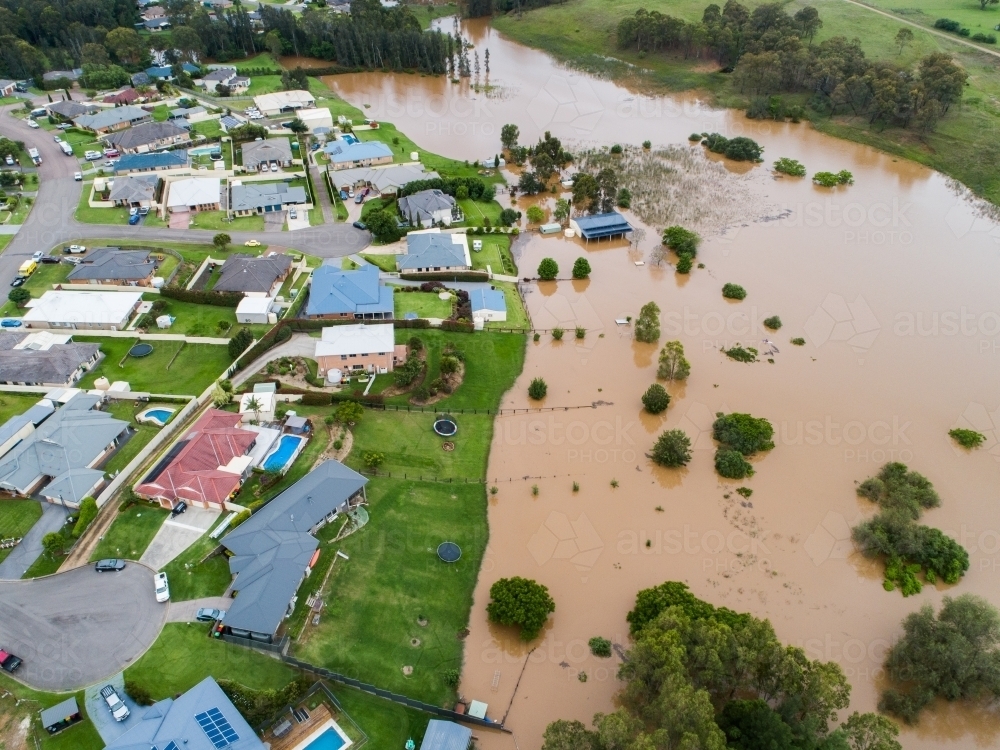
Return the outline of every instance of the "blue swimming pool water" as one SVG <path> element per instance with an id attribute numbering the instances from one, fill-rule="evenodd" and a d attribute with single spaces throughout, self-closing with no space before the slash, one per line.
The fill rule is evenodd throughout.
<path id="1" fill-rule="evenodd" d="M 305 750 L 338 750 L 345 744 L 344 740 L 337 732 L 334 728 L 330 727 L 308 745 Z"/>
<path id="2" fill-rule="evenodd" d="M 278 448 L 267 457 L 263 466 L 264 470 L 278 471 L 283 469 L 304 438 L 291 435 L 285 435 L 280 438 Z"/>
<path id="3" fill-rule="evenodd" d="M 169 419 L 172 411 L 165 409 L 153 409 L 144 413 L 144 416 L 158 420 L 165 424 Z"/>
<path id="4" fill-rule="evenodd" d="M 359 142 L 359 139 L 355 136 L 351 134 L 345 134 L 341 136 L 343 140 L 350 144 Z"/>

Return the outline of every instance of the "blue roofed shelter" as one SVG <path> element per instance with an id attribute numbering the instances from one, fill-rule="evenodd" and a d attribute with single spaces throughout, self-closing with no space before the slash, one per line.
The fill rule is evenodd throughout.
<path id="1" fill-rule="evenodd" d="M 632 227 L 620 213 L 613 211 L 612 212 L 578 217 L 570 220 L 570 227 L 587 241 L 623 236 L 632 231 Z"/>
<path id="2" fill-rule="evenodd" d="M 420 750 L 467 750 L 471 742 L 472 734 L 471 729 L 453 722 L 433 719 L 428 722 L 427 728 L 420 746 Z"/>
<path id="3" fill-rule="evenodd" d="M 392 319 L 394 310 L 393 289 L 380 283 L 379 269 L 373 265 L 366 265 L 356 270 L 344 271 L 333 265 L 325 263 L 314 271 L 311 278 L 309 298 L 306 306 L 305 317 L 315 319 Z"/>
<path id="4" fill-rule="evenodd" d="M 507 308 L 504 294 L 500 289 L 492 288 L 477 288 L 469 292 L 469 297 L 473 318 L 481 318 L 485 321 L 505 322 L 507 318 Z"/>

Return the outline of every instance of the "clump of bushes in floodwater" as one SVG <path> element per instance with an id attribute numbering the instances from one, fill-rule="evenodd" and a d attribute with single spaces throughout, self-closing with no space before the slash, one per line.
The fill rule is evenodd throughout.
<path id="1" fill-rule="evenodd" d="M 529 385 L 528 392 L 529 397 L 534 400 L 540 400 L 544 399 L 547 393 L 547 385 L 543 378 L 534 378 Z"/>
<path id="2" fill-rule="evenodd" d="M 645 343 L 655 343 L 660 338 L 660 327 L 659 318 L 660 308 L 653 302 L 648 302 L 641 308 L 640 313 L 635 325 L 634 336 L 636 340 Z"/>
<path id="3" fill-rule="evenodd" d="M 806 175 L 806 168 L 798 160 L 783 157 L 774 162 L 774 170 L 785 175 L 796 177 L 802 177 Z"/>
<path id="4" fill-rule="evenodd" d="M 722 289 L 722 296 L 727 299 L 742 300 L 746 298 L 747 294 L 746 290 L 740 285 L 732 283 L 726 283 Z"/>
<path id="5" fill-rule="evenodd" d="M 646 390 L 641 399 L 646 411 L 651 414 L 660 414 L 668 408 L 670 401 L 670 395 L 660 384 L 654 383 Z"/>
<path id="6" fill-rule="evenodd" d="M 818 172 L 813 175 L 812 181 L 817 185 L 824 187 L 834 187 L 842 185 L 850 185 L 854 182 L 852 173 L 847 170 L 842 170 L 838 173 L 826 172 Z"/>
<path id="7" fill-rule="evenodd" d="M 984 435 L 978 432 L 972 430 L 960 428 L 950 430 L 948 434 L 963 447 L 967 449 L 973 449 L 979 447 L 986 439 Z"/>
<path id="8" fill-rule="evenodd" d="M 731 479 L 741 479 L 752 476 L 756 472 L 746 458 L 762 451 L 768 451 L 774 448 L 773 438 L 774 430 L 768 420 L 743 413 L 733 413 L 726 415 L 720 412 L 713 424 L 713 437 L 720 445 L 715 457 L 716 470 L 721 476 Z"/>

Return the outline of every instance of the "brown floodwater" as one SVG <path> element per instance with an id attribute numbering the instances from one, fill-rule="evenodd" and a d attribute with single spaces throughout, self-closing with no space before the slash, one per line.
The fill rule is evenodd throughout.
<path id="1" fill-rule="evenodd" d="M 949 594 L 976 593 L 1000 606 L 1000 393 L 997 388 L 1000 359 L 1000 225 L 986 218 L 939 173 L 797 125 L 750 123 L 739 113 L 709 109 L 693 98 L 641 96 L 620 85 L 562 68 L 547 55 L 506 41 L 482 22 L 462 24 L 478 50 L 491 49 L 491 96 L 440 79 L 406 75 L 360 74 L 325 79 L 341 96 L 400 127 L 423 148 L 458 158 L 483 158 L 498 151 L 500 125 L 517 121 L 525 143 L 548 131 L 576 143 L 682 144 L 691 131 L 746 132 L 766 146 L 768 158 L 797 157 L 811 170 L 853 171 L 856 184 L 830 192 L 797 179 L 772 179 L 764 165 L 712 175 L 720 201 L 738 201 L 730 179 L 755 191 L 747 213 L 764 204 L 778 208 L 718 231 L 707 222 L 698 260 L 706 265 L 685 278 L 650 258 L 659 227 L 649 227 L 638 245 L 528 235 L 516 247 L 522 276 L 531 275 L 543 256 L 556 259 L 565 278 L 576 257 L 587 256 L 593 270 L 590 280 L 525 285 L 525 298 L 535 328 L 566 328 L 566 339 L 530 341 L 524 370 L 503 406 L 530 407 L 525 390 L 534 376 L 548 381 L 547 407 L 590 405 L 594 408 L 501 417 L 496 421 L 488 473 L 501 480 L 489 506 L 490 540 L 475 594 L 461 685 L 464 697 L 489 702 L 489 714 L 515 732 L 517 750 L 538 750 L 545 725 L 559 717 L 590 722 L 594 713 L 614 710 L 618 657 L 596 659 L 586 642 L 598 634 L 628 648 L 627 613 L 638 589 L 678 579 L 707 601 L 770 619 L 782 640 L 842 666 L 853 688 L 850 710 L 875 711 L 882 659 L 906 615 Z M 854 494 L 855 485 L 890 460 L 900 460 L 931 478 L 943 502 L 922 519 L 961 540 L 970 553 L 971 569 L 957 587 L 929 586 L 913 598 L 882 590 L 880 568 L 854 554 L 849 528 L 873 509 Z M 719 480 L 712 466 L 711 424 L 717 412 L 744 411 L 769 419 L 776 429 L 775 449 L 753 460 L 757 475 L 741 483 Z M 516 574 L 548 585 L 557 608 L 540 638 L 529 644 L 486 622 L 484 609 L 492 582 Z M 1000 743 L 1000 718 L 986 710 L 941 705 L 900 736 L 907 749 L 992 747 Z M 644 415 L 639 396 L 654 380 L 659 347 L 672 338 L 683 341 L 692 370 L 687 383 L 670 386 L 673 399 L 665 415 Z M 662 429 L 684 428 L 694 444 L 694 460 L 683 470 L 656 469 L 646 455 Z M 660 345 L 635 343 L 630 326 L 617 324 L 652 299 L 662 309 Z M 988 443 L 972 453 L 956 448 L 946 433 L 959 425 L 987 434 Z M 760 349 L 760 362 L 737 364 L 719 351 L 737 342 Z M 513 736 L 478 731 L 483 748 L 516 748 Z M 749 296 L 736 304 L 720 297 L 724 282 L 743 284 Z M 777 313 L 785 324 L 769 333 L 761 321 Z M 733 491 L 742 484 L 754 491 L 746 500 Z M 577 325 L 588 330 L 582 342 L 572 338 Z"/>

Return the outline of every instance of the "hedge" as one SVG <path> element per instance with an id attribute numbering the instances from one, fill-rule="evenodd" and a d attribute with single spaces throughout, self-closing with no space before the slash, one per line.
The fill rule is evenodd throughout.
<path id="1" fill-rule="evenodd" d="M 244 296 L 242 292 L 237 292 L 199 291 L 182 289 L 174 287 L 165 287 L 160 290 L 161 296 L 187 302 L 225 307 L 237 307 Z"/>
<path id="2" fill-rule="evenodd" d="M 459 272 L 420 273 L 400 274 L 400 278 L 406 280 L 429 281 L 489 281 L 489 274 L 485 272 L 469 271 Z"/>
<path id="3" fill-rule="evenodd" d="M 234 681 L 222 679 L 218 680 L 219 686 L 247 722 L 252 726 L 258 726 L 271 719 L 281 710 L 287 706 L 296 704 L 307 692 L 314 683 L 304 675 L 300 676 L 277 691 L 272 689 L 257 690 L 246 687 Z"/>
<path id="4" fill-rule="evenodd" d="M 466 322 L 449 320 L 443 320 L 440 326 L 440 329 L 446 331 L 472 333 L 475 329 L 474 324 Z"/>
<path id="5" fill-rule="evenodd" d="M 81 502 L 79 509 L 79 515 L 72 532 L 74 537 L 79 538 L 96 517 L 98 513 L 98 508 L 96 501 L 93 497 L 85 497 Z"/>
<path id="6" fill-rule="evenodd" d="M 353 401 L 370 404 L 379 405 L 384 404 L 384 396 L 381 394 L 373 394 L 365 395 L 362 393 L 350 393 L 341 392 L 331 394 L 331 399 L 333 404 L 348 401 Z"/>
<path id="7" fill-rule="evenodd" d="M 332 401 L 331 394 L 327 393 L 309 391 L 302 394 L 301 402 L 303 405 L 314 406 L 326 406 L 331 405 Z"/>

